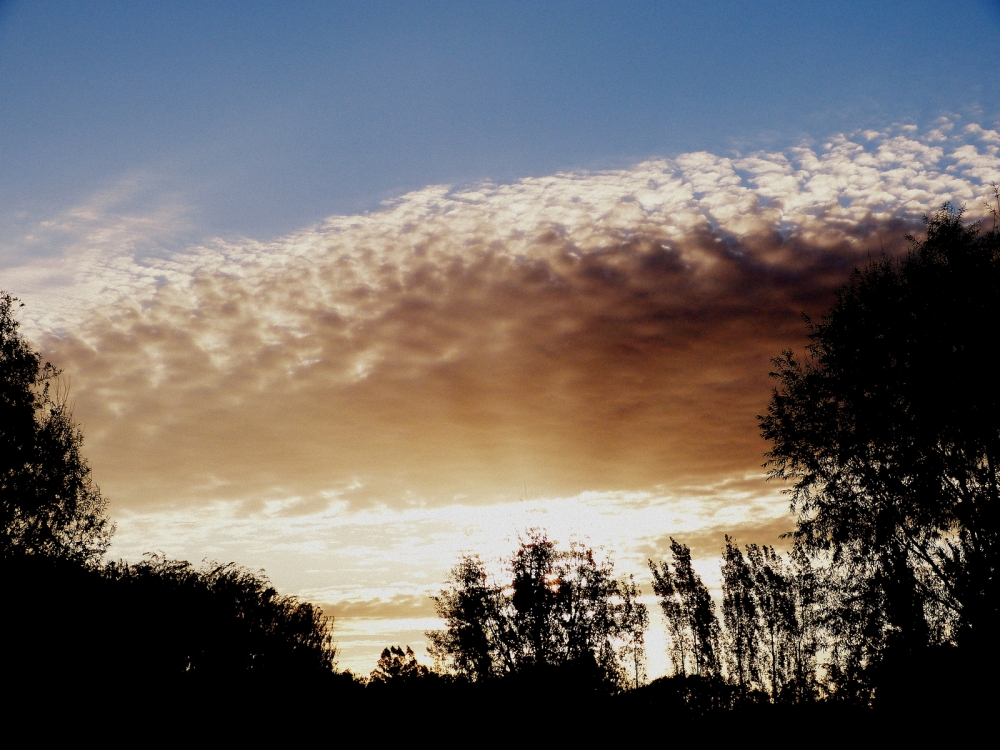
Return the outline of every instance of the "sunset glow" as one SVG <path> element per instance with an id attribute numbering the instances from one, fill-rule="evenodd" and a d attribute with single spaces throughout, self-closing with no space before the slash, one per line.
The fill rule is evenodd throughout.
<path id="1" fill-rule="evenodd" d="M 109 557 L 136 560 L 149 550 L 188 560 L 237 560 L 335 616 L 341 666 L 366 675 L 387 643 L 409 644 L 426 663 L 424 632 L 439 627 L 432 602 L 461 553 L 477 553 L 498 571 L 525 531 L 538 527 L 563 544 L 584 540 L 614 559 L 616 573 L 648 579 L 647 560 L 665 556 L 672 536 L 690 546 L 705 584 L 717 591 L 723 535 L 782 547 L 794 523 L 780 485 L 766 482 L 757 420 L 771 395 L 770 358 L 806 343 L 803 314 L 820 316 L 854 266 L 879 253 L 900 253 L 924 216 L 948 200 L 983 218 L 991 181 L 1000 179 L 1000 133 L 992 121 L 943 111 L 919 121 L 891 112 L 876 129 L 825 119 L 809 134 L 724 150 L 716 144 L 646 153 L 619 148 L 613 169 L 584 158 L 555 158 L 511 176 L 470 168 L 421 172 L 367 193 L 360 209 L 332 208 L 307 219 L 290 213 L 273 228 L 212 229 L 189 194 L 158 188 L 158 167 L 138 160 L 45 210 L 37 206 L 4 227 L 0 284 L 26 304 L 18 314 L 25 333 L 62 374 L 85 438 L 85 453 L 118 527 Z M 651 676 L 667 671 L 661 622 L 654 613 L 647 643 Z"/>

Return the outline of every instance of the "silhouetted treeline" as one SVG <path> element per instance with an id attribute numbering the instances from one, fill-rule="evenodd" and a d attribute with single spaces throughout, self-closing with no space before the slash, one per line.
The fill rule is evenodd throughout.
<path id="1" fill-rule="evenodd" d="M 104 685 L 124 681 L 184 682 L 225 680 L 238 676 L 305 679 L 333 672 L 335 652 L 330 624 L 318 609 L 309 604 L 278 594 L 265 578 L 235 564 L 194 567 L 189 564 L 153 556 L 138 564 L 80 565 L 74 561 L 37 555 L 11 554 L 0 561 L 8 606 L 3 623 L 6 673 L 30 684 L 44 684 L 53 679 L 73 683 L 98 681 Z"/>
<path id="2" fill-rule="evenodd" d="M 882 258 L 857 271 L 820 322 L 809 322 L 810 345 L 802 359 L 788 350 L 775 360 L 777 385 L 761 424 L 771 478 L 787 482 L 797 523 L 788 553 L 726 537 L 721 562 L 721 608 L 710 595 L 681 540 L 671 540 L 670 560 L 649 561 L 650 583 L 666 626 L 672 675 L 646 683 L 644 635 L 650 620 L 635 580 L 615 577 L 612 562 L 581 543 L 562 550 L 542 532 L 530 531 L 495 579 L 476 555 L 462 557 L 435 603 L 444 628 L 427 634 L 434 668 L 420 665 L 410 647 L 388 647 L 368 679 L 337 671 L 330 622 L 312 605 L 278 594 L 265 577 L 232 564 L 201 567 L 152 555 L 139 564 L 101 563 L 112 529 L 80 451 L 82 438 L 53 386 L 57 373 L 19 337 L 10 296 L 0 294 L 0 571 L 7 599 L 2 624 L 4 675 L 25 689 L 76 696 L 117 686 L 156 685 L 161 692 L 193 690 L 246 707 L 265 694 L 272 703 L 319 707 L 335 700 L 358 720 L 434 711 L 446 725 L 476 724 L 486 707 L 522 727 L 573 733 L 630 727 L 642 720 L 730 723 L 795 716 L 846 736 L 872 709 L 942 716 L 985 716 L 996 696 L 997 568 L 1000 471 L 1000 401 L 994 362 L 1000 314 L 1000 231 L 963 223 L 961 213 L 946 206 L 926 220 L 926 233 L 901 260 Z"/>
<path id="3" fill-rule="evenodd" d="M 436 608 L 445 625 L 445 629 L 428 633 L 432 655 L 445 670 L 473 682 L 484 682 L 508 676 L 549 672 L 558 666 L 598 690 L 613 690 L 630 679 L 637 685 L 643 679 L 643 635 L 647 622 L 646 608 L 637 599 L 638 589 L 632 580 L 615 580 L 611 563 L 597 558 L 593 550 L 577 543 L 562 551 L 541 532 L 531 531 L 507 563 L 511 580 L 500 582 L 491 579 L 478 556 L 465 556 L 453 570 L 449 585 L 435 600 Z"/>
<path id="4" fill-rule="evenodd" d="M 722 619 L 684 544 L 671 539 L 671 561 L 649 561 L 653 584 L 667 628 L 674 687 L 655 689 L 677 696 L 693 712 L 763 705 L 810 705 L 818 703 L 934 710 L 980 705 L 994 697 L 998 623 L 997 559 L 1000 470 L 1000 396 L 994 364 L 1000 327 L 1000 193 L 991 230 L 984 232 L 947 205 L 926 219 L 926 233 L 902 259 L 881 258 L 856 271 L 820 323 L 809 322 L 809 344 L 804 360 L 788 350 L 775 360 L 777 386 L 761 423 L 771 478 L 788 482 L 797 523 L 788 556 L 767 545 L 740 546 L 727 536 L 722 562 Z M 430 634 L 432 653 L 446 670 L 474 681 L 518 674 L 538 664 L 570 670 L 583 658 L 606 687 L 627 688 L 619 650 L 629 628 L 614 615 L 628 595 L 611 585 L 610 565 L 584 573 L 588 585 L 581 587 L 546 539 L 532 538 L 508 564 L 513 582 L 501 585 L 489 581 L 476 557 L 464 557 L 436 603 L 448 629 Z M 642 643 L 638 628 L 631 643 Z"/>
<path id="5" fill-rule="evenodd" d="M 216 703 L 250 689 L 279 688 L 286 694 L 300 694 L 312 686 L 346 690 L 357 687 L 350 677 L 337 674 L 331 621 L 310 604 L 279 594 L 264 576 L 232 563 L 200 566 L 151 554 L 142 563 L 102 562 L 113 532 L 100 491 L 81 452 L 82 440 L 57 379 L 59 371 L 41 358 L 19 334 L 14 297 L 0 292 L 0 575 L 3 603 L 0 619 L 0 665 L 6 688 L 17 687 L 19 697 L 44 708 L 56 696 L 62 696 L 63 705 L 99 702 L 113 690 L 119 703 L 156 705 L 168 696 L 198 690 L 211 692 Z M 47 696 L 33 703 L 31 696 Z"/>

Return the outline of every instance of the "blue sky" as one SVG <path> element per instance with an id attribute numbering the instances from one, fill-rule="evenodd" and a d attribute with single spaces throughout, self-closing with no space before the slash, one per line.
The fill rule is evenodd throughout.
<path id="1" fill-rule="evenodd" d="M 785 147 L 802 140 L 901 122 L 923 125 L 952 112 L 987 126 L 1000 114 L 1000 48 L 995 43 L 1000 17 L 997 2 L 909 2 L 338 3 L 288 2 L 5 2 L 0 9 L 0 213 L 7 235 L 23 221 L 41 218 L 121 179 L 139 179 L 130 201 L 152 204 L 170 199 L 190 207 L 191 234 L 274 236 L 330 215 L 374 208 L 380 200 L 432 183 L 502 182 L 569 169 L 625 166 L 645 158 L 702 150 L 718 153 Z"/>

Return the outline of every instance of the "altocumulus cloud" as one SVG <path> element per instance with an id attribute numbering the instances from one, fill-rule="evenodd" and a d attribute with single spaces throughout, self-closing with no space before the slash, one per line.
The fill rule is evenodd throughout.
<path id="1" fill-rule="evenodd" d="M 279 503 L 285 514 L 311 513 L 337 502 L 353 509 L 487 503 L 533 496 L 680 488 L 759 473 L 762 450 L 754 421 L 769 397 L 768 358 L 803 341 L 802 312 L 818 313 L 853 266 L 874 253 L 900 251 L 905 233 L 920 229 L 920 216 L 947 199 L 977 212 L 1000 168 L 997 132 L 943 121 L 929 132 L 906 128 L 836 137 L 825 143 L 737 158 L 696 152 L 619 171 L 569 173 L 461 189 L 433 186 L 404 196 L 367 215 L 341 216 L 275 241 L 216 240 L 164 258 L 140 252 L 147 225 L 84 210 L 51 221 L 47 230 L 71 237 L 57 274 L 50 259 L 6 270 L 4 284 L 27 302 L 30 328 L 48 357 L 72 374 L 73 395 L 98 479 L 117 507 L 136 509 L 237 499 L 248 513 Z"/>

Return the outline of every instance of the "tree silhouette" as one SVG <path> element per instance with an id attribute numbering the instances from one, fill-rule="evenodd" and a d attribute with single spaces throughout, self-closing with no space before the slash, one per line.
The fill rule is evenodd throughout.
<path id="1" fill-rule="evenodd" d="M 517 668 L 519 650 L 511 603 L 500 587 L 489 579 L 482 561 L 476 556 L 463 556 L 453 569 L 446 588 L 433 599 L 437 613 L 444 620 L 445 629 L 426 633 L 431 645 L 429 651 L 435 661 L 457 674 L 477 682 L 512 673 Z"/>
<path id="2" fill-rule="evenodd" d="M 115 584 L 120 599 L 156 618 L 135 627 L 133 647 L 137 654 L 155 655 L 160 664 L 154 668 L 161 676 L 184 675 L 229 678 L 240 675 L 323 674 L 334 669 L 337 653 L 332 634 L 332 620 L 311 604 L 278 593 L 261 571 L 256 573 L 234 563 L 224 564 L 210 563 L 198 568 L 185 561 L 171 560 L 161 555 L 149 555 L 139 564 L 111 563 L 102 570 L 103 577 Z"/>
<path id="3" fill-rule="evenodd" d="M 644 605 L 636 600 L 638 589 L 615 580 L 611 562 L 598 560 L 591 548 L 577 543 L 562 551 L 540 531 L 531 530 L 508 562 L 512 582 L 504 587 L 491 581 L 478 557 L 466 555 L 453 570 L 447 586 L 433 601 L 446 629 L 426 633 L 431 643 L 431 653 L 443 668 L 478 682 L 514 674 L 542 673 L 547 670 L 571 669 L 585 681 L 618 686 L 624 679 L 623 657 L 629 659 L 629 671 L 638 675 L 642 654 L 642 631 L 647 621 Z"/>
<path id="4" fill-rule="evenodd" d="M 786 694 L 789 701 L 799 703 L 814 700 L 819 692 L 819 683 L 817 674 L 819 654 L 827 645 L 824 635 L 824 623 L 827 600 L 827 590 L 823 580 L 812 564 L 810 557 L 801 545 L 795 545 L 789 555 L 785 568 L 787 578 L 786 587 L 787 594 L 790 598 L 791 628 L 787 641 L 789 672 Z"/>
<path id="5" fill-rule="evenodd" d="M 392 646 L 384 649 L 380 656 L 375 669 L 371 673 L 369 680 L 369 686 L 388 685 L 410 685 L 421 680 L 426 680 L 432 673 L 428 668 L 418 662 L 412 649 L 408 646 L 404 649 L 398 646 Z"/>
<path id="6" fill-rule="evenodd" d="M 785 574 L 783 561 L 771 546 L 751 544 L 747 546 L 747 561 L 753 586 L 752 590 L 758 621 L 757 633 L 759 645 L 756 650 L 761 662 L 760 674 L 764 680 L 772 702 L 777 702 L 787 680 L 790 666 L 787 646 L 796 627 L 794 608 L 789 582 Z"/>
<path id="7" fill-rule="evenodd" d="M 105 515 L 106 501 L 91 480 L 89 468 L 81 455 L 82 435 L 74 424 L 64 393 L 58 392 L 58 370 L 42 360 L 19 333 L 13 296 L 0 292 L 0 578 L 4 583 L 4 614 L 0 626 L 5 674 L 13 684 L 45 685 L 48 690 L 65 689 L 70 696 L 80 696 L 80 686 L 95 682 L 160 686 L 164 690 L 201 681 L 229 686 L 258 677 L 275 686 L 288 677 L 302 685 L 332 680 L 337 651 L 332 637 L 332 620 L 311 604 L 278 593 L 265 576 L 232 563 L 197 566 L 151 554 L 142 563 L 100 563 L 114 528 Z M 72 614 L 72 624 L 53 616 L 56 606 Z"/>
<path id="8" fill-rule="evenodd" d="M 523 541 L 510 562 L 512 577 L 512 590 L 511 601 L 514 611 L 514 627 L 519 637 L 518 662 L 524 665 L 552 665 L 558 663 L 563 655 L 562 623 L 558 613 L 560 585 L 558 566 L 559 555 L 553 542 L 540 532 L 531 530 L 527 541 Z"/>
<path id="9" fill-rule="evenodd" d="M 623 641 L 622 656 L 625 668 L 633 676 L 633 687 L 637 689 L 642 686 L 646 678 L 646 666 L 645 635 L 649 622 L 648 609 L 639 599 L 641 592 L 639 587 L 635 582 L 634 577 L 630 575 L 627 579 L 622 579 L 619 583 L 621 606 L 620 623 Z"/>
<path id="10" fill-rule="evenodd" d="M 657 566 L 651 559 L 649 565 L 653 577 L 653 589 L 659 600 L 665 618 L 670 639 L 670 655 L 675 675 L 684 676 L 690 674 L 706 677 L 717 675 L 719 667 L 719 629 L 713 601 L 707 589 L 693 568 L 689 548 L 671 538 L 671 549 L 673 560 L 673 569 L 665 560 Z"/>
<path id="11" fill-rule="evenodd" d="M 855 272 L 820 323 L 809 323 L 810 344 L 804 361 L 788 350 L 775 360 L 778 385 L 760 422 L 762 436 L 772 443 L 767 462 L 771 477 L 792 482 L 793 507 L 798 514 L 797 541 L 811 554 L 827 554 L 837 576 L 831 621 L 839 630 L 833 669 L 842 683 L 853 681 L 858 691 L 871 693 L 880 662 L 891 657 L 898 664 L 919 662 L 934 643 L 952 643 L 990 652 L 997 625 L 997 521 L 1000 462 L 1000 399 L 993 362 L 1000 319 L 1000 232 L 962 223 L 962 213 L 947 205 L 926 219 L 925 239 L 910 238 L 911 249 L 902 260 L 880 259 Z"/>
<path id="12" fill-rule="evenodd" d="M 81 454 L 82 437 L 72 420 L 72 415 L 66 400 L 54 392 L 53 384 L 59 373 L 50 363 L 42 364 L 40 357 L 19 333 L 19 325 L 14 316 L 15 298 L 0 291 L 0 554 L 41 554 L 88 562 L 96 562 L 107 548 L 113 528 L 105 514 L 106 502 L 91 479 L 90 470 Z"/>
<path id="13" fill-rule="evenodd" d="M 724 629 L 723 650 L 729 674 L 743 696 L 760 681 L 760 667 L 758 651 L 759 630 L 753 576 L 745 558 L 738 545 L 727 535 L 725 539 L 725 549 L 722 567 L 723 601 L 722 605 Z"/>
<path id="14" fill-rule="evenodd" d="M 768 545 L 746 545 L 745 553 L 727 536 L 722 568 L 723 582 L 723 655 L 729 678 L 744 698 L 756 690 L 767 695 L 771 702 L 799 703 L 813 700 L 817 694 L 817 656 L 824 642 L 821 635 L 823 616 L 823 588 L 807 554 L 796 546 L 786 560 Z"/>

